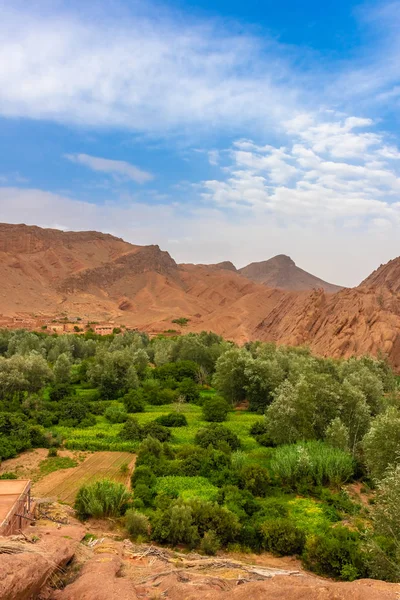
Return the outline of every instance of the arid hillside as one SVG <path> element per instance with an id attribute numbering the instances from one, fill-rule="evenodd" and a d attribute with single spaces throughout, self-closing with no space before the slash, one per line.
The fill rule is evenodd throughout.
<path id="1" fill-rule="evenodd" d="M 252 263 L 240 269 L 239 273 L 251 280 L 257 283 L 261 283 L 269 287 L 290 290 L 300 291 L 316 289 L 322 289 L 329 293 L 334 293 L 342 289 L 340 286 L 328 283 L 298 267 L 290 257 L 285 255 L 278 255 L 266 261 Z"/>
<path id="2" fill-rule="evenodd" d="M 0 229 L 0 273 L 2 284 L 0 295 L 0 315 L 40 317 L 44 315 L 56 318 L 62 315 L 88 320 L 111 321 L 155 333 L 179 328 L 170 321 L 183 317 L 190 319 L 184 331 L 212 330 L 240 343 L 253 339 L 268 340 L 286 344 L 308 344 L 317 354 L 337 356 L 384 352 L 389 355 L 395 367 L 400 369 L 400 259 L 396 259 L 381 267 L 356 288 L 340 290 L 332 294 L 332 286 L 299 269 L 288 257 L 276 257 L 264 263 L 256 263 L 238 271 L 228 262 L 212 265 L 179 265 L 157 246 L 135 246 L 113 236 L 95 232 L 64 232 L 20 225 L 1 224 Z M 275 273 L 271 280 L 259 282 L 268 270 Z M 310 286 L 305 291 L 300 287 L 308 282 Z"/>

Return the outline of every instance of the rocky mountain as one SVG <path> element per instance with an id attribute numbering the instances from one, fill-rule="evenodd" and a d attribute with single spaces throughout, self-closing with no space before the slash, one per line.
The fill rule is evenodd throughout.
<path id="1" fill-rule="evenodd" d="M 259 262 L 254 262 L 238 270 L 242 275 L 255 282 L 260 283 L 272 288 L 278 288 L 299 291 L 317 289 L 322 289 L 329 293 L 334 293 L 339 291 L 342 287 L 328 283 L 298 267 L 290 257 L 285 255 L 278 255 L 268 260 Z"/>
<path id="2" fill-rule="evenodd" d="M 83 320 L 111 321 L 155 333 L 178 327 L 170 322 L 182 316 L 190 320 L 184 331 L 212 330 L 239 343 L 254 339 L 294 345 L 308 344 L 315 353 L 337 357 L 382 352 L 387 353 L 396 369 L 400 370 L 400 258 L 382 266 L 356 288 L 334 290 L 331 286 L 296 267 L 291 259 L 282 256 L 238 270 L 229 262 L 212 265 L 177 264 L 170 255 L 156 246 L 136 246 L 110 235 L 93 232 L 65 232 L 22 225 L 2 224 L 0 228 L 0 315 L 6 317 L 55 318 L 60 316 L 79 317 Z M 296 288 L 288 290 L 289 281 Z"/>

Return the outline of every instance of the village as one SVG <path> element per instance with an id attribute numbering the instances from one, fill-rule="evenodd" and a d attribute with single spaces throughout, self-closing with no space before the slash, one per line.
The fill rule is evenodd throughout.
<path id="1" fill-rule="evenodd" d="M 84 334 L 90 332 L 101 336 L 121 333 L 123 331 L 127 331 L 130 329 L 122 325 L 117 325 L 114 321 L 106 322 L 101 322 L 85 321 L 79 317 L 72 318 L 65 316 L 61 316 L 56 318 L 47 316 L 40 316 L 40 317 L 25 315 L 11 317 L 0 315 L 0 328 L 14 330 L 19 329 L 23 329 L 51 334 Z"/>

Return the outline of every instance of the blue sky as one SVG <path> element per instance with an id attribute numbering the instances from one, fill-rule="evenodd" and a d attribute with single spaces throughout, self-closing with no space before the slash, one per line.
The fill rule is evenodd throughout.
<path id="1" fill-rule="evenodd" d="M 199 0 L 159 2 L 0 2 L 0 220 L 67 229 L 94 229 L 109 232 L 139 244 L 157 243 L 180 262 L 215 262 L 229 259 L 239 266 L 280 253 L 289 254 L 301 267 L 338 284 L 356 285 L 379 264 L 399 255 L 400 197 L 399 105 L 400 101 L 400 2 L 296 2 Z"/>

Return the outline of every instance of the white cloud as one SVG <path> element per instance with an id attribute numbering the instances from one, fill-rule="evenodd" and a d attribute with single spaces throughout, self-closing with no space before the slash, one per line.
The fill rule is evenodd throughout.
<path id="1" fill-rule="evenodd" d="M 24 117 L 50 120 L 63 123 L 110 128 L 117 127 L 153 134 L 176 132 L 183 135 L 189 127 L 201 131 L 228 126 L 232 132 L 246 126 L 267 128 L 296 109 L 298 98 L 295 75 L 284 58 L 284 50 L 277 43 L 230 31 L 224 24 L 207 21 L 188 22 L 182 15 L 160 16 L 158 7 L 153 7 L 151 17 L 144 16 L 144 10 L 115 20 L 112 9 L 104 18 L 86 18 L 84 11 L 68 12 L 57 6 L 58 14 L 36 9 L 41 2 L 12 9 L 9 3 L 0 1 L 1 12 L 0 29 L 1 54 L 8 59 L 0 62 L 0 114 L 7 117 Z M 265 60 L 265 48 L 273 60 Z"/>
<path id="2" fill-rule="evenodd" d="M 141 184 L 145 183 L 153 179 L 153 175 L 125 161 L 121 161 L 92 156 L 85 154 L 66 154 L 65 157 L 72 162 L 84 165 L 95 171 L 108 173 L 118 178 L 129 179 Z"/>
<path id="3" fill-rule="evenodd" d="M 221 207 L 252 211 L 259 215 L 263 212 L 278 219 L 295 222 L 305 227 L 311 223 L 322 228 L 336 223 L 339 228 L 345 226 L 382 227 L 382 222 L 400 225 L 400 210 L 396 201 L 400 193 L 400 167 L 392 159 L 397 157 L 398 149 L 392 146 L 388 149 L 383 133 L 371 131 L 376 125 L 371 120 L 357 117 L 339 118 L 333 113 L 328 115 L 305 115 L 287 125 L 289 143 L 284 147 L 260 146 L 249 140 L 240 140 L 234 143 L 231 152 L 232 162 L 227 176 L 203 182 L 203 199 L 208 203 Z M 367 127 L 370 131 L 358 131 Z"/>
<path id="4" fill-rule="evenodd" d="M 374 217 L 367 228 L 360 227 L 359 218 L 354 218 L 347 228 L 338 228 L 333 220 L 327 220 L 323 228 L 318 221 L 296 222 L 277 212 L 253 211 L 238 212 L 238 218 L 233 219 L 222 210 L 214 207 L 193 208 L 187 213 L 182 205 L 170 206 L 163 204 L 147 205 L 136 201 L 123 206 L 107 203 L 98 205 L 35 189 L 0 188 L 0 213 L 3 221 L 17 223 L 23 221 L 29 224 L 73 230 L 96 230 L 111 233 L 137 244 L 158 244 L 179 262 L 214 263 L 229 259 L 240 267 L 250 262 L 269 258 L 278 253 L 290 254 L 299 266 L 329 281 L 344 285 L 356 285 L 373 270 L 397 254 L 400 228 L 390 217 Z M 290 190 L 281 189 L 277 203 L 283 201 L 289 210 Z M 306 194 L 301 200 L 306 211 L 310 199 Z M 293 207 L 297 206 L 297 199 L 293 199 Z M 353 213 L 359 216 L 362 211 L 357 210 Z"/>

